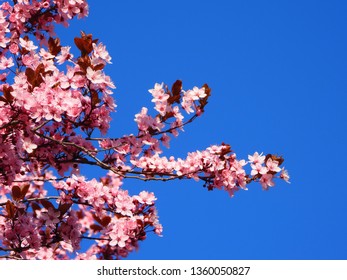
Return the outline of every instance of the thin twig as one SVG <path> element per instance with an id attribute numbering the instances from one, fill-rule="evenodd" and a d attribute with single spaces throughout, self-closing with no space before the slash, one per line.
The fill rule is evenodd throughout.
<path id="1" fill-rule="evenodd" d="M 49 200 L 56 199 L 60 199 L 60 196 L 47 196 L 49 197 L 35 198 L 30 198 L 22 200 L 19 202 L 24 203 L 34 201 Z M 0 206 L 3 206 L 7 204 L 7 202 L 3 202 L 5 203 L 0 203 Z"/>
<path id="2" fill-rule="evenodd" d="M 94 237 L 82 236 L 79 238 L 83 239 L 94 240 L 104 240 L 109 241 L 112 239 L 108 238 L 102 238 Z"/>
<path id="3" fill-rule="evenodd" d="M 41 178 L 36 178 L 24 180 L 15 180 L 12 182 L 18 183 L 33 182 L 37 181 L 35 182 L 39 182 L 56 181 L 60 181 L 66 179 L 71 178 L 71 176 L 63 176 L 65 177 L 53 178 L 45 178 L 47 179 Z"/>
<path id="4" fill-rule="evenodd" d="M 38 130 L 45 125 L 51 121 L 49 120 L 48 120 L 44 122 L 40 125 L 33 129 L 33 131 L 37 131 Z"/>

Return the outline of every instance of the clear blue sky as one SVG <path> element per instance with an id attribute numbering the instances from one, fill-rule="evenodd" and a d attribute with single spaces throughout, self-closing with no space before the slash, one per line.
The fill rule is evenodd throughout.
<path id="1" fill-rule="evenodd" d="M 146 189 L 155 192 L 161 221 L 164 227 L 163 238 L 152 235 L 140 245 L 140 250 L 130 255 L 129 259 L 347 259 L 347 196 L 346 169 L 347 45 L 347 1 L 275 1 L 197 1 L 101 1 L 89 0 L 91 16 L 81 21 L 74 21 L 69 31 L 59 27 L 58 32 L 65 44 L 73 44 L 72 38 L 82 29 L 100 39 L 107 47 L 114 61 L 106 70 L 117 86 L 115 93 L 118 107 L 110 133 L 113 137 L 135 132 L 134 114 L 143 106 L 152 107 L 148 91 L 157 81 L 171 84 L 177 79 L 182 79 L 186 89 L 208 82 L 213 91 L 205 115 L 187 128 L 185 133 L 173 141 L 166 155 L 184 156 L 187 152 L 205 148 L 211 144 L 229 143 L 240 158 L 256 152 L 282 154 L 291 176 L 291 185 L 281 182 L 267 193 L 257 184 L 249 185 L 249 191 L 240 191 L 232 199 L 223 191 L 206 192 L 201 183 L 193 181 L 181 181 L 165 183 L 126 181 L 124 187 L 134 193 Z M 103 172 L 95 169 L 89 176 L 99 177 Z"/>

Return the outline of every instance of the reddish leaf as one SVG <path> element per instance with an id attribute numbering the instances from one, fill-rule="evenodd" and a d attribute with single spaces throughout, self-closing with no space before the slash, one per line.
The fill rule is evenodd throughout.
<path id="1" fill-rule="evenodd" d="M 21 186 L 21 199 L 25 199 L 24 198 L 28 191 L 30 187 L 30 186 L 31 185 L 27 184 L 23 186 Z"/>
<path id="2" fill-rule="evenodd" d="M 145 240 L 146 238 L 146 232 L 141 232 L 138 237 L 139 240 Z"/>
<path id="3" fill-rule="evenodd" d="M 144 223 L 142 220 L 138 219 L 137 218 L 136 222 L 140 228 L 143 227 Z"/>
<path id="4" fill-rule="evenodd" d="M 171 104 L 176 103 L 180 103 L 182 87 L 182 81 L 180 80 L 178 80 L 173 84 L 172 89 L 171 95 L 168 99 L 168 103 Z"/>
<path id="5" fill-rule="evenodd" d="M 94 220 L 98 222 L 100 224 L 102 224 L 102 220 L 97 216 L 95 214 L 91 215 L 93 216 Z"/>
<path id="6" fill-rule="evenodd" d="M 97 65 L 93 67 L 94 72 L 95 71 L 104 69 L 105 65 L 106 64 L 97 64 Z"/>
<path id="7" fill-rule="evenodd" d="M 76 44 L 77 48 L 81 51 L 81 56 L 89 55 L 93 50 L 93 43 L 96 43 L 97 41 L 98 40 L 93 40 L 91 34 L 86 35 L 84 32 L 81 32 L 81 38 L 78 37 L 74 38 L 75 46 Z"/>
<path id="8" fill-rule="evenodd" d="M 60 212 L 62 217 L 68 210 L 69 210 L 72 205 L 71 203 L 67 203 L 59 205 L 58 209 Z"/>
<path id="9" fill-rule="evenodd" d="M 39 64 L 35 70 L 36 78 L 37 79 L 40 74 L 44 74 L 45 70 L 45 67 L 43 63 Z"/>
<path id="10" fill-rule="evenodd" d="M 12 218 L 10 219 L 14 218 L 15 210 L 13 203 L 9 200 L 6 203 L 6 210 L 9 218 Z"/>
<path id="11" fill-rule="evenodd" d="M 32 201 L 31 206 L 34 212 L 37 210 L 41 210 L 41 209 L 40 205 L 35 202 L 33 202 Z"/>
<path id="12" fill-rule="evenodd" d="M 102 228 L 101 226 L 96 224 L 93 224 L 89 227 L 94 231 L 99 231 L 103 230 L 103 226 Z"/>
<path id="13" fill-rule="evenodd" d="M 279 156 L 271 154 L 267 154 L 265 158 L 265 164 L 270 157 L 273 160 L 278 162 L 278 166 L 279 166 L 284 162 L 284 158 L 281 156 Z"/>
<path id="14" fill-rule="evenodd" d="M 111 217 L 107 216 L 103 217 L 101 221 L 101 225 L 105 227 L 111 222 Z"/>
<path id="15" fill-rule="evenodd" d="M 228 144 L 222 143 L 223 147 L 223 149 L 221 151 L 221 155 L 223 156 L 231 152 L 231 146 Z"/>
<path id="16" fill-rule="evenodd" d="M 35 82 L 35 71 L 32 69 L 28 67 L 25 72 L 25 74 L 29 83 L 33 86 L 34 86 Z"/>
<path id="17" fill-rule="evenodd" d="M 80 210 L 76 212 L 78 219 L 81 219 L 85 216 L 82 210 Z"/>
<path id="18" fill-rule="evenodd" d="M 28 67 L 25 72 L 25 74 L 29 83 L 34 87 L 36 87 L 40 85 L 43 81 L 42 75 L 45 73 L 45 67 L 42 63 L 40 64 L 39 64 L 35 70 L 35 71 L 31 68 Z"/>
<path id="19" fill-rule="evenodd" d="M 99 103 L 100 103 L 101 100 L 99 99 L 97 91 L 93 90 L 91 90 L 91 103 L 92 107 L 94 107 Z"/>
<path id="20" fill-rule="evenodd" d="M 172 89 L 172 93 L 175 97 L 175 95 L 179 95 L 181 93 L 182 87 L 182 81 L 180 80 L 175 80 L 177 81 L 173 84 Z"/>
<path id="21" fill-rule="evenodd" d="M 205 89 L 206 97 L 203 98 L 199 100 L 200 106 L 200 108 L 202 112 L 204 111 L 204 107 L 207 105 L 209 96 L 211 96 L 211 88 L 206 84 L 203 85 L 203 86 Z"/>
<path id="22" fill-rule="evenodd" d="M 48 227 L 46 227 L 45 231 L 45 235 L 48 240 L 51 236 L 51 229 Z"/>
<path id="23" fill-rule="evenodd" d="M 114 216 L 118 219 L 125 217 L 119 213 L 114 213 Z"/>
<path id="24" fill-rule="evenodd" d="M 206 88 L 205 89 L 205 92 L 207 95 L 206 99 L 207 98 L 211 95 L 211 88 L 209 88 L 208 84 L 205 83 L 202 87 Z"/>
<path id="25" fill-rule="evenodd" d="M 53 39 L 51 36 L 48 41 L 48 45 L 49 51 L 52 55 L 56 56 L 61 50 L 60 39 L 58 38 Z"/>
<path id="26" fill-rule="evenodd" d="M 59 87 L 61 83 L 59 82 L 58 82 L 52 86 L 50 87 L 53 89 L 58 87 L 58 85 Z M 70 87 L 71 86 L 67 87 L 70 88 Z"/>
<path id="27" fill-rule="evenodd" d="M 81 70 L 82 68 L 85 72 L 81 74 L 84 75 L 85 75 L 86 69 L 90 66 L 91 66 L 91 62 L 89 57 L 89 56 L 87 55 L 83 56 L 79 58 L 78 57 L 77 63 L 81 68 Z"/>
<path id="28" fill-rule="evenodd" d="M 284 158 L 281 156 L 274 156 L 274 160 L 278 161 L 280 163 L 278 164 L 279 166 L 284 162 Z"/>
<path id="29" fill-rule="evenodd" d="M 23 54 L 24 55 L 29 53 L 30 51 L 29 52 L 26 48 L 22 47 L 20 51 L 22 55 Z M 28 36 L 24 36 L 23 39 L 25 41 L 29 41 L 29 37 Z"/>
<path id="30" fill-rule="evenodd" d="M 42 206 L 48 210 L 49 208 L 53 208 L 55 211 L 55 208 L 52 203 L 47 200 L 41 200 L 41 204 L 44 205 Z"/>
<path id="31" fill-rule="evenodd" d="M 82 52 L 84 49 L 84 43 L 82 38 L 76 37 L 74 38 L 74 42 L 78 49 Z"/>
<path id="32" fill-rule="evenodd" d="M 4 96 L 8 102 L 12 102 L 14 98 L 11 93 L 13 90 L 14 89 L 10 86 L 11 87 L 4 86 L 3 88 Z"/>
<path id="33" fill-rule="evenodd" d="M 84 71 L 76 71 L 75 73 L 74 71 L 74 76 L 81 75 L 82 76 L 86 74 L 86 72 Z"/>
<path id="34" fill-rule="evenodd" d="M 12 187 L 12 193 L 11 191 L 13 199 L 17 201 L 21 199 L 21 190 L 19 186 L 16 185 Z"/>

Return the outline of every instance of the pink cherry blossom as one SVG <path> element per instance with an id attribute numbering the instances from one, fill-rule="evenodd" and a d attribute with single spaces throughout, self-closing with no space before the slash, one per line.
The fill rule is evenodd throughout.
<path id="1" fill-rule="evenodd" d="M 265 174 L 261 176 L 260 183 L 263 189 L 266 190 L 270 187 L 273 187 L 275 185 L 273 181 L 273 175 L 269 174 Z"/>
<path id="2" fill-rule="evenodd" d="M 105 46 L 101 43 L 97 44 L 93 43 L 93 57 L 98 58 L 110 64 L 111 62 L 111 57 L 107 51 Z"/>
<path id="3" fill-rule="evenodd" d="M 250 154 L 248 157 L 249 161 L 256 165 L 257 164 L 263 164 L 265 159 L 265 156 L 262 155 L 262 153 L 260 154 L 257 152 L 255 152 L 252 157 Z"/>
<path id="4" fill-rule="evenodd" d="M 58 64 L 62 64 L 66 61 L 68 61 L 68 60 L 73 58 L 73 56 L 70 52 L 70 48 L 72 47 L 62 47 L 61 50 L 61 54 L 56 57 L 57 61 Z"/>
<path id="5" fill-rule="evenodd" d="M 251 170 L 251 175 L 253 176 L 258 174 L 262 174 L 262 175 L 267 173 L 268 171 L 267 167 L 263 166 L 261 163 L 257 162 L 256 164 L 251 164 L 252 172 Z"/>
<path id="6" fill-rule="evenodd" d="M 31 41 L 29 40 L 24 40 L 23 38 L 19 38 L 19 42 L 21 47 L 26 49 L 26 50 L 30 52 L 31 51 L 36 50 L 38 47 L 34 45 L 35 44 Z"/>
<path id="7" fill-rule="evenodd" d="M 32 153 L 34 150 L 35 148 L 36 150 L 37 146 L 35 143 L 34 144 L 30 138 L 25 138 L 23 144 L 23 149 L 27 151 L 28 153 Z"/>
<path id="8" fill-rule="evenodd" d="M 270 158 L 269 158 L 266 163 L 266 165 L 269 171 L 278 172 L 282 171 L 280 170 L 282 169 L 278 166 L 279 162 L 275 160 L 273 160 Z"/>
<path id="9" fill-rule="evenodd" d="M 53 55 L 49 52 L 42 48 L 41 47 L 39 54 L 40 56 L 46 60 L 49 60 L 54 58 L 55 56 Z"/>
<path id="10" fill-rule="evenodd" d="M 99 84 L 104 83 L 106 82 L 105 77 L 101 70 L 94 71 L 91 67 L 88 67 L 86 76 L 90 82 L 91 81 L 94 84 Z"/>
<path id="11" fill-rule="evenodd" d="M 0 60 L 0 70 L 3 70 L 11 67 L 15 65 L 14 64 L 12 57 L 11 57 L 7 59 L 7 58 L 3 56 Z"/>
<path id="12" fill-rule="evenodd" d="M 155 200 L 157 199 L 154 195 L 154 193 L 149 193 L 146 191 L 142 191 L 138 196 L 134 196 L 134 198 L 138 201 L 143 204 L 152 205 Z"/>
<path id="13" fill-rule="evenodd" d="M 41 216 L 47 226 L 51 225 L 55 225 L 56 224 L 60 221 L 59 217 L 60 215 L 59 211 L 54 210 L 52 207 L 47 210 L 49 211 L 43 212 L 42 212 Z"/>
<path id="14" fill-rule="evenodd" d="M 130 237 L 126 235 L 122 232 L 111 232 L 110 235 L 111 241 L 109 242 L 110 246 L 114 246 L 118 245 L 120 247 L 125 247 L 125 240 L 126 242 L 129 238 Z"/>
<path id="15" fill-rule="evenodd" d="M 281 169 L 280 178 L 282 179 L 288 183 L 290 183 L 289 181 L 290 177 L 287 170 L 283 168 Z"/>
<path id="16" fill-rule="evenodd" d="M 17 54 L 19 50 L 18 44 L 14 43 L 12 43 L 9 47 L 10 52 L 13 54 Z"/>

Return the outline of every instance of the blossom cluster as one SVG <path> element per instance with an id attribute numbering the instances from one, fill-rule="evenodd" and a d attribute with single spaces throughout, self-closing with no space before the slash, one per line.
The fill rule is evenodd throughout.
<path id="1" fill-rule="evenodd" d="M 233 197 L 237 190 L 246 189 L 251 182 L 257 182 L 266 190 L 275 185 L 275 179 L 290 180 L 287 171 L 282 167 L 283 157 L 271 154 L 264 155 L 256 152 L 246 160 L 238 159 L 229 144 L 212 145 L 204 150 L 191 152 L 184 158 L 166 157 L 164 149 L 170 147 L 170 141 L 180 133 L 186 126 L 204 113 L 211 91 L 207 84 L 187 90 L 183 88 L 182 81 L 178 80 L 170 87 L 163 83 L 157 83 L 149 90 L 155 111 L 144 107 L 135 115 L 136 133 L 116 138 L 106 137 L 110 126 L 111 114 L 117 108 L 112 93 L 115 86 L 110 77 L 105 74 L 105 67 L 111 63 L 111 58 L 105 46 L 91 35 L 83 32 L 73 40 L 79 54 L 72 54 L 70 46 L 62 46 L 54 31 L 55 24 L 68 25 L 68 21 L 75 17 L 80 18 L 88 15 L 88 6 L 85 0 L 17 0 L 12 2 L 3 2 L 0 6 L 0 202 L 0 257 L 11 259 L 108 259 L 123 258 L 136 249 L 150 231 L 161 236 L 162 230 L 155 205 L 156 197 L 152 192 L 142 191 L 134 196 L 122 188 L 123 181 L 130 178 L 145 181 L 163 181 L 179 179 L 192 179 L 201 181 L 208 190 L 221 189 Z M 108 173 L 99 180 L 86 178 L 80 174 L 82 165 L 97 166 Z M 93 241 L 88 250 L 81 251 L 83 241 Z"/>
<path id="2" fill-rule="evenodd" d="M 69 259 L 69 254 L 80 249 L 82 239 L 92 239 L 97 234 L 97 242 L 91 251 L 75 255 L 79 259 L 124 257 L 138 247 L 138 242 L 145 239 L 147 232 L 153 231 L 160 236 L 163 227 L 159 224 L 155 203 L 156 198 L 153 193 L 143 191 L 136 195 L 130 196 L 127 191 L 121 189 L 122 179 L 111 173 L 99 182 L 94 179 L 89 181 L 82 176 L 73 176 L 65 181 L 57 181 L 52 183 L 60 195 L 43 199 L 36 186 L 24 184 L 12 186 L 11 194 L 13 201 L 8 200 L 0 205 L 4 205 L 4 211 L 0 219 L 0 236 L 2 245 L 9 249 L 14 257 L 28 259 Z M 58 206 L 54 206 L 54 201 Z M 73 207 L 74 203 L 78 207 Z"/>
<path id="3" fill-rule="evenodd" d="M 104 45 L 83 32 L 81 38 L 76 38 L 75 43 L 81 52 L 80 56 L 75 59 L 68 46 L 61 46 L 59 38 L 47 37 L 54 34 L 54 23 L 64 23 L 76 16 L 82 17 L 88 14 L 88 7 L 85 1 L 81 0 L 59 1 L 35 1 L 21 0 L 12 5 L 8 2 L 4 2 L 0 7 L 0 40 L 1 44 L 0 62 L 1 78 L 0 90 L 3 94 L 0 98 L 0 131 L 3 136 L 0 140 L 0 182 L 7 184 L 11 183 L 16 175 L 27 162 L 39 157 L 41 162 L 52 165 L 63 173 L 66 169 L 66 164 L 55 161 L 58 155 L 62 161 L 68 162 L 72 154 L 80 152 L 72 146 L 65 147 L 60 144 L 62 140 L 80 145 L 87 149 L 93 149 L 92 145 L 76 134 L 74 130 L 78 128 L 87 131 L 98 129 L 105 134 L 109 128 L 110 114 L 115 108 L 111 89 L 115 87 L 109 76 L 105 75 L 103 69 L 107 63 L 111 63 L 111 59 Z M 34 42 L 35 34 L 38 45 Z M 61 68 L 66 63 L 66 69 Z"/>

